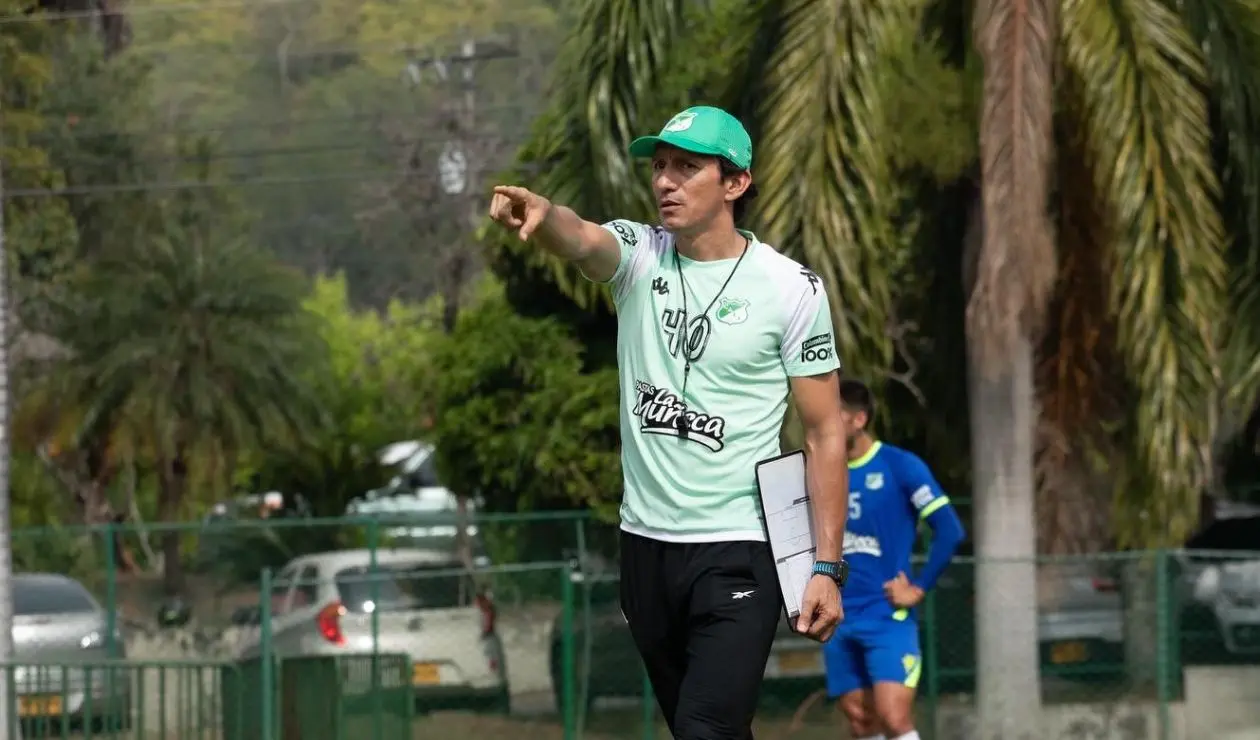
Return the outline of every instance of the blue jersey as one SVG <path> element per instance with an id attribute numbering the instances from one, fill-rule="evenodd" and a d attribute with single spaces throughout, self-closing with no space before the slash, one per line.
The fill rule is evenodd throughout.
<path id="1" fill-rule="evenodd" d="M 849 565 L 849 576 L 843 592 L 843 603 L 847 618 L 876 618 L 891 615 L 894 610 L 884 595 L 883 584 L 903 572 L 913 581 L 911 562 L 919 522 L 940 511 L 954 518 L 953 510 L 945 512 L 950 502 L 923 461 L 913 453 L 889 444 L 875 442 L 871 449 L 860 458 L 849 462 L 849 511 L 843 543 L 844 556 Z"/>

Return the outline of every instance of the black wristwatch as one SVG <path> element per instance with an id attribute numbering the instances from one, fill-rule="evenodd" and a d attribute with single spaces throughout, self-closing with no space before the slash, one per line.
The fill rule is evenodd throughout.
<path id="1" fill-rule="evenodd" d="M 816 561 L 813 566 L 812 573 L 818 575 L 824 575 L 833 579 L 839 588 L 843 588 L 847 580 L 849 569 L 848 564 L 842 559 L 838 561 Z"/>

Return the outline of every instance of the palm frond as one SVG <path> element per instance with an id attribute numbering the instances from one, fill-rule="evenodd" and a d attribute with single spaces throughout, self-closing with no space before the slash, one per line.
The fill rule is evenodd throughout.
<path id="1" fill-rule="evenodd" d="M 1007 372 L 1011 351 L 1021 336 L 1030 336 L 1039 325 L 1055 284 L 1056 262 L 1052 227 L 1047 211 L 1052 129 L 1055 20 L 1054 3 L 1049 0 L 1011 3 L 988 0 L 978 3 L 974 24 L 977 46 L 984 63 L 984 103 L 981 122 L 981 172 L 985 230 L 967 310 L 968 343 L 982 374 Z"/>
<path id="2" fill-rule="evenodd" d="M 554 201 L 571 207 L 586 219 L 602 221 L 616 217 L 645 218 L 655 210 L 643 173 L 633 167 L 627 149 L 633 138 L 661 125 L 663 121 L 644 121 L 644 103 L 658 84 L 681 26 L 686 0 L 590 0 L 583 4 L 578 24 L 564 48 L 556 68 L 557 89 L 552 92 L 553 106 L 537 121 L 531 139 L 519 159 L 540 169 L 528 186 Z M 527 250 L 529 265 L 548 264 L 560 289 L 585 308 L 608 298 L 606 289 L 582 279 L 575 268 L 494 231 L 500 248 Z"/>
<path id="3" fill-rule="evenodd" d="M 1260 322 L 1250 318 L 1260 316 L 1260 5 L 1252 0 L 1201 0 L 1183 5 L 1183 16 L 1205 56 L 1207 70 L 1212 83 L 1219 168 L 1223 173 L 1224 219 L 1232 239 L 1230 254 L 1231 271 L 1230 292 L 1232 319 L 1224 330 L 1222 354 L 1221 429 L 1217 431 L 1218 444 L 1226 444 L 1245 424 L 1260 398 Z"/>
<path id="4" fill-rule="evenodd" d="M 864 375 L 888 370 L 895 352 L 889 332 L 894 316 L 895 275 L 906 264 L 911 235 L 893 228 L 901 193 L 892 171 L 888 137 L 883 136 L 891 60 L 900 57 L 918 36 L 923 2 L 916 0 L 858 3 L 829 0 L 783 0 L 761 21 L 776 37 L 762 71 L 762 82 L 746 92 L 757 104 L 758 151 L 753 170 L 762 195 L 754 202 L 753 221 L 763 239 L 802 261 L 822 277 L 831 296 L 837 342 L 844 352 L 846 366 Z"/>
<path id="5" fill-rule="evenodd" d="M 1218 135 L 1224 150 L 1223 185 L 1230 207 L 1226 212 L 1226 221 L 1237 245 L 1242 248 L 1250 262 L 1260 260 L 1260 4 L 1252 0 L 1197 0 L 1181 5 L 1183 17 L 1204 55 L 1206 68 L 1212 88 Z"/>
<path id="6" fill-rule="evenodd" d="M 1226 293 L 1224 231 L 1219 214 L 1220 187 L 1213 168 L 1206 90 L 1208 78 L 1202 55 L 1182 20 L 1161 0 L 1066 0 L 1063 5 L 1063 48 L 1066 71 L 1079 81 L 1097 191 L 1104 196 L 1112 229 L 1109 253 L 1112 278 L 1110 297 L 1118 322 L 1117 339 L 1136 395 L 1126 431 L 1138 467 L 1131 479 L 1150 482 L 1150 486 L 1131 486 L 1117 492 L 1117 532 L 1123 544 L 1152 545 L 1181 540 L 1197 519 L 1197 499 L 1209 476 L 1207 453 L 1215 424 L 1210 410 L 1218 377 L 1218 330 Z"/>

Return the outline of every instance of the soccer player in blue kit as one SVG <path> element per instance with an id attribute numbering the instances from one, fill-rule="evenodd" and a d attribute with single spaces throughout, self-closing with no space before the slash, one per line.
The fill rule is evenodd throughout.
<path id="1" fill-rule="evenodd" d="M 849 512 L 842 550 L 850 569 L 845 592 L 846 619 L 823 647 L 829 698 L 838 699 L 856 740 L 920 740 L 914 725 L 912 703 L 922 667 L 915 609 L 952 559 L 965 534 L 959 518 L 924 462 L 912 452 L 875 440 L 867 428 L 875 405 L 869 388 L 856 380 L 841 382 L 842 419 L 848 436 Z M 919 521 L 927 521 L 934 534 L 926 565 L 916 575 L 908 576 Z"/>

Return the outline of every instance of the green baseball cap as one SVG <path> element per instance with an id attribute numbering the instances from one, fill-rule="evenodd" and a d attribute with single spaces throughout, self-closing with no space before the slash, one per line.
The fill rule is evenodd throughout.
<path id="1" fill-rule="evenodd" d="M 726 158 L 738 168 L 750 169 L 752 161 L 752 141 L 744 127 L 734 116 L 718 108 L 707 106 L 695 106 L 678 113 L 667 122 L 658 135 L 639 137 L 630 144 L 629 153 L 635 158 L 649 158 L 654 156 L 657 145 L 664 143 L 694 153 Z"/>

